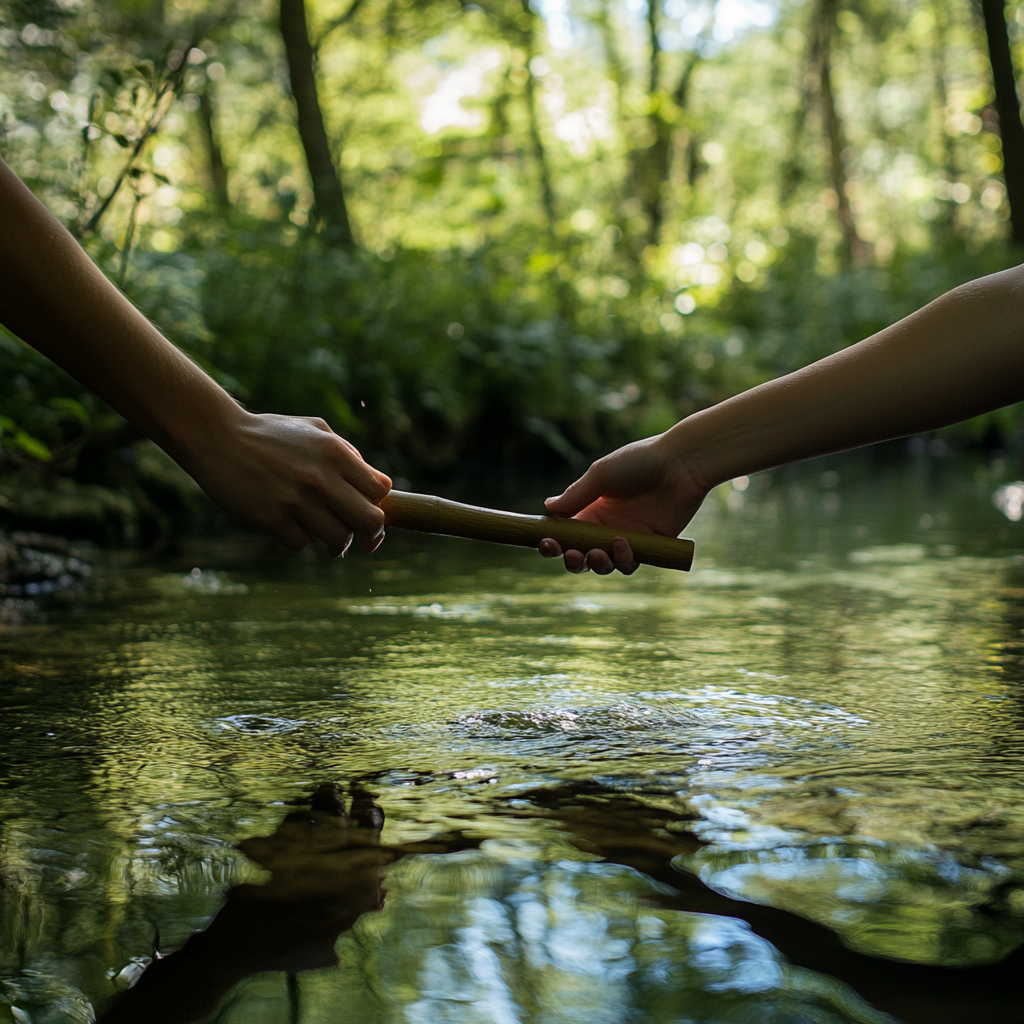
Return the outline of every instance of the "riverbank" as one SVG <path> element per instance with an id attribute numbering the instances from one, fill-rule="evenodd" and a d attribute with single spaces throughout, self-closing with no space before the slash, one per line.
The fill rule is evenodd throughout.
<path id="1" fill-rule="evenodd" d="M 41 599 L 73 595 L 81 592 L 92 573 L 92 565 L 82 556 L 83 550 L 65 538 L 36 532 L 16 531 L 9 533 L 0 530 L 0 624 L 16 625 L 38 610 Z"/>

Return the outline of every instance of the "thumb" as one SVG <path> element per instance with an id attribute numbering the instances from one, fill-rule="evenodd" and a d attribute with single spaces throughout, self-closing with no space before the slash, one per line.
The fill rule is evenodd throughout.
<path id="1" fill-rule="evenodd" d="M 604 474 L 595 462 L 583 476 L 572 484 L 560 495 L 546 499 L 545 504 L 549 513 L 561 517 L 571 517 L 590 505 L 604 494 Z"/>

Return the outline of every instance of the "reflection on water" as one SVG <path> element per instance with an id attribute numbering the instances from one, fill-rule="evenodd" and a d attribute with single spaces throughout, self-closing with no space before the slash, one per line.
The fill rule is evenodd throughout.
<path id="1" fill-rule="evenodd" d="M 991 504 L 996 484 L 982 467 L 938 470 L 925 459 L 881 478 L 857 460 L 753 481 L 712 501 L 694 525 L 699 557 L 691 575 L 645 570 L 631 579 L 570 578 L 526 552 L 395 536 L 379 556 L 342 563 L 192 550 L 179 564 L 99 567 L 100 589 L 90 604 L 4 630 L 0 691 L 0 1022 L 91 1021 L 99 1012 L 122 1013 L 178 971 L 191 978 L 157 1000 L 163 1013 L 204 989 L 185 969 L 199 969 L 218 1021 L 803 1021 L 1018 1022 L 1023 1014 L 1013 985 L 1024 942 L 1024 571 L 1022 529 Z M 328 779 L 358 799 L 346 817 L 321 794 L 310 808 L 309 795 Z M 113 997 L 142 974 L 118 1009 Z M 154 953 L 174 953 L 141 972 Z"/>
<path id="2" fill-rule="evenodd" d="M 379 843 L 385 815 L 363 788 L 354 783 L 348 810 L 344 792 L 336 785 L 323 785 L 313 794 L 306 809 L 289 813 L 271 836 L 246 839 L 237 847 L 253 862 L 270 874 L 264 881 L 234 885 L 210 925 L 189 938 L 181 949 L 153 960 L 140 971 L 138 962 L 117 977 L 128 983 L 128 991 L 103 1018 L 104 1024 L 129 1024 L 132 1020 L 161 1024 L 188 1024 L 212 1013 L 243 979 L 266 972 L 298 972 L 338 966 L 335 948 L 339 935 L 350 930 L 364 914 L 380 910 L 384 903 L 383 878 L 388 865 L 410 854 L 437 854 L 480 846 L 456 832 L 429 842 L 390 846 Z M 294 977 L 289 986 L 290 1002 L 296 1002 Z"/>
<path id="3" fill-rule="evenodd" d="M 1012 916 L 1002 919 L 989 913 L 1002 890 L 1016 881 L 1015 872 L 995 859 L 983 858 L 976 867 L 966 866 L 948 851 L 880 842 L 845 842 L 833 840 L 797 846 L 775 846 L 769 850 L 707 851 L 684 865 L 717 891 L 733 897 L 788 909 L 829 926 L 852 948 L 871 954 L 913 962 L 968 966 L 1001 960 L 1022 942 L 1021 922 Z"/>

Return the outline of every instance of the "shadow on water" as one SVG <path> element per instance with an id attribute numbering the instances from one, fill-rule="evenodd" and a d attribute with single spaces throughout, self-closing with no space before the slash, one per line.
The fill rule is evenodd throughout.
<path id="1" fill-rule="evenodd" d="M 389 867 L 409 855 L 446 855 L 479 848 L 481 841 L 454 830 L 427 840 L 394 845 L 380 843 L 384 812 L 360 779 L 351 785 L 348 810 L 342 786 L 322 784 L 302 808 L 289 813 L 272 835 L 244 840 L 237 847 L 270 876 L 265 882 L 232 886 L 212 922 L 175 952 L 158 956 L 142 971 L 129 972 L 130 987 L 99 1019 L 99 1024 L 185 1024 L 207 1018 L 243 979 L 264 972 L 287 972 L 292 1021 L 301 1019 L 298 972 L 336 967 L 338 938 L 365 915 L 384 908 L 384 879 Z M 580 781 L 523 791 L 492 811 L 498 817 L 542 819 L 565 831 L 572 846 L 602 862 L 628 867 L 662 885 L 644 900 L 660 909 L 746 922 L 754 936 L 767 941 L 793 966 L 828 976 L 848 987 L 877 1010 L 911 1024 L 1019 1024 L 1021 1013 L 1020 977 L 1024 976 L 1024 946 L 995 963 L 963 968 L 904 963 L 851 951 L 830 929 L 782 909 L 732 898 L 711 888 L 678 864 L 708 844 L 688 828 L 693 816 L 593 782 Z M 742 957 L 730 964 L 742 990 L 745 972 L 754 977 L 747 991 L 763 990 L 764 956 Z M 852 1000 L 827 979 L 822 987 L 840 1007 Z M 982 911 L 998 917 L 1002 893 L 996 892 Z M 706 985 L 705 1000 L 714 1005 L 716 984 Z M 700 960 L 701 943 L 691 943 L 691 957 Z"/>
<path id="2" fill-rule="evenodd" d="M 179 951 L 154 959 L 110 1010 L 100 1018 L 101 1024 L 185 1024 L 207 1017 L 242 979 L 262 972 L 281 971 L 289 973 L 337 966 L 336 942 L 365 913 L 381 910 L 384 904 L 383 880 L 388 866 L 411 854 L 440 854 L 479 847 L 479 841 L 452 832 L 429 841 L 390 846 L 379 843 L 385 815 L 366 790 L 356 782 L 350 788 L 350 805 L 346 811 L 344 791 L 337 785 L 326 784 L 316 789 L 305 808 L 289 813 L 272 835 L 244 840 L 237 848 L 271 876 L 264 884 L 238 884 L 228 891 L 224 904 L 207 928 L 191 936 Z M 297 987 L 290 986 L 293 1004 L 297 999 Z"/>

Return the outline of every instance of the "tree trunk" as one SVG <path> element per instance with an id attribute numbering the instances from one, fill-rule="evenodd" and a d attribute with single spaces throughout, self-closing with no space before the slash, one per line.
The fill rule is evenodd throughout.
<path id="1" fill-rule="evenodd" d="M 656 95 L 660 87 L 660 60 L 661 48 L 659 36 L 659 7 L 661 0 L 647 0 L 647 18 L 650 52 L 649 92 L 652 97 Z"/>
<path id="2" fill-rule="evenodd" d="M 557 210 L 548 157 L 541 134 L 537 105 L 536 89 L 534 76 L 529 66 L 535 51 L 535 22 L 536 16 L 530 5 L 530 0 L 522 0 L 523 19 L 528 19 L 529 27 L 525 32 L 527 67 L 527 75 L 524 88 L 528 119 L 528 128 L 537 165 L 540 182 L 542 203 L 549 235 L 553 241 L 556 236 Z"/>
<path id="3" fill-rule="evenodd" d="M 804 160 L 808 115 L 817 91 L 817 70 L 814 64 L 813 30 L 811 36 L 812 41 L 801 73 L 798 101 L 793 113 L 786 156 L 782 165 L 780 175 L 779 203 L 783 210 L 787 207 L 806 177 Z"/>
<path id="4" fill-rule="evenodd" d="M 541 191 L 542 202 L 548 231 L 552 238 L 555 236 L 557 216 L 554 193 L 547 154 L 540 132 L 535 85 L 532 73 L 528 73 L 525 85 L 525 93 L 528 115 L 529 132 L 537 165 Z"/>
<path id="5" fill-rule="evenodd" d="M 622 201 L 628 193 L 631 197 L 635 192 L 633 185 L 633 156 L 630 141 L 631 132 L 630 119 L 625 102 L 630 77 L 619 48 L 620 37 L 612 20 L 611 13 L 613 0 L 600 0 L 590 17 L 601 39 L 607 76 L 615 86 L 615 112 L 617 129 L 623 144 L 629 148 L 630 166 L 620 185 L 621 190 L 616 197 L 613 216 L 615 223 L 627 241 L 621 252 L 630 257 L 637 256 L 641 246 L 634 245 L 629 228 L 629 223 L 622 206 Z"/>
<path id="6" fill-rule="evenodd" d="M 933 0 L 931 6 L 935 20 L 935 44 L 932 48 L 932 64 L 936 99 L 939 110 L 938 126 L 943 168 L 948 180 L 955 181 L 958 175 L 958 166 L 956 146 L 953 136 L 946 128 L 945 122 L 949 101 L 947 82 L 947 56 L 949 21 L 949 13 L 943 0 Z M 939 226 L 948 235 L 953 235 L 956 227 L 956 204 L 949 199 L 944 204 Z"/>
<path id="7" fill-rule="evenodd" d="M 629 76 L 619 49 L 617 35 L 609 14 L 609 0 L 602 0 L 591 19 L 601 36 L 608 76 L 615 85 L 617 122 L 621 136 L 628 147 L 629 167 L 623 187 L 632 200 L 638 201 L 644 216 L 644 229 L 641 235 L 630 238 L 630 248 L 638 257 L 645 246 L 658 243 L 665 212 L 665 194 L 672 170 L 673 148 L 679 120 L 671 105 L 684 109 L 693 72 L 700 60 L 699 51 L 695 50 L 686 61 L 676 87 L 668 103 L 659 33 L 663 0 L 648 0 L 647 23 L 650 60 L 648 71 L 648 111 L 642 116 L 647 126 L 648 144 L 642 148 L 632 145 L 630 119 L 624 101 L 629 82 Z M 625 235 L 628 226 L 623 219 L 618 225 Z"/>
<path id="8" fill-rule="evenodd" d="M 646 221 L 646 235 L 644 240 L 647 245 L 658 245 L 663 218 L 663 189 L 669 175 L 670 153 L 673 126 L 666 122 L 664 98 L 661 94 L 661 49 L 659 37 L 661 0 L 647 0 L 647 23 L 650 53 L 647 120 L 652 139 L 648 146 L 632 154 L 633 191 L 642 203 Z"/>
<path id="9" fill-rule="evenodd" d="M 615 29 L 611 22 L 608 0 L 602 0 L 593 19 L 601 38 L 608 77 L 613 81 L 616 91 L 615 99 L 617 123 L 622 134 L 626 132 L 626 114 L 624 99 L 628 81 L 628 77 L 624 63 L 617 44 Z"/>
<path id="10" fill-rule="evenodd" d="M 222 210 L 226 210 L 230 204 L 228 189 L 227 171 L 219 141 L 215 123 L 214 101 L 211 94 L 212 86 L 208 81 L 200 94 L 199 116 L 206 144 L 212 193 L 218 205 Z"/>
<path id="11" fill-rule="evenodd" d="M 314 69 L 315 55 L 308 34 L 304 0 L 280 0 L 280 29 L 286 52 L 291 88 L 296 103 L 298 128 L 308 167 L 315 200 L 315 213 L 323 223 L 328 242 L 346 249 L 355 245 L 340 178 L 333 160 L 318 98 Z"/>
<path id="12" fill-rule="evenodd" d="M 1014 243 L 1024 245 L 1024 128 L 1022 124 L 1005 15 L 1004 0 L 981 0 L 994 83 L 1004 168 L 1004 176 L 1010 210 L 1011 236 Z"/>
<path id="13" fill-rule="evenodd" d="M 676 133 L 681 120 L 681 113 L 687 106 L 689 89 L 695 70 L 702 60 L 701 50 L 712 30 L 717 0 L 712 5 L 711 16 L 706 27 L 685 60 L 676 86 L 670 93 L 664 82 L 661 64 L 662 51 L 659 38 L 661 14 L 661 0 L 648 0 L 648 24 L 650 55 L 649 98 L 647 119 L 652 142 L 644 149 L 634 151 L 631 156 L 631 174 L 634 193 L 643 205 L 647 223 L 646 244 L 658 246 L 666 212 L 666 198 L 672 170 Z M 695 142 L 691 135 L 691 151 Z"/>
<path id="14" fill-rule="evenodd" d="M 861 262 L 866 255 L 866 243 L 858 236 L 849 198 L 844 156 L 845 140 L 836 104 L 832 81 L 831 56 L 836 27 L 836 0 L 821 0 L 812 37 L 812 50 L 817 67 L 818 95 L 829 152 L 829 172 L 837 203 L 837 215 L 843 236 L 846 262 Z"/>

